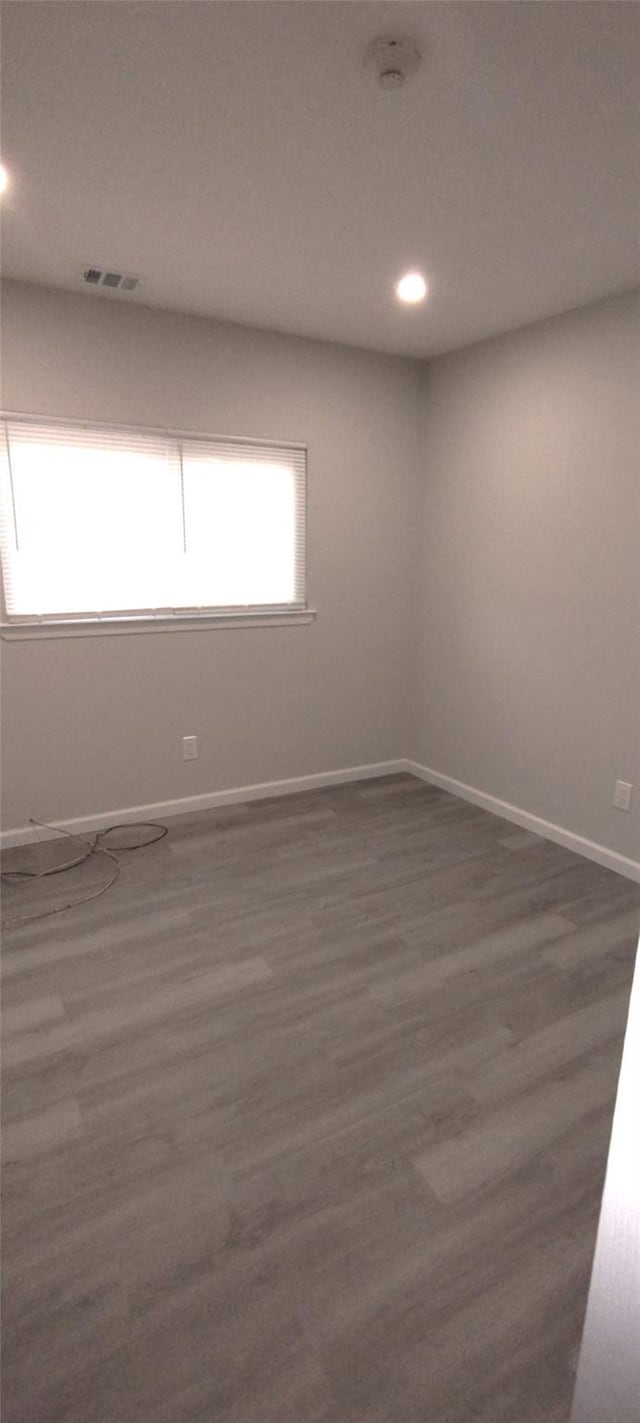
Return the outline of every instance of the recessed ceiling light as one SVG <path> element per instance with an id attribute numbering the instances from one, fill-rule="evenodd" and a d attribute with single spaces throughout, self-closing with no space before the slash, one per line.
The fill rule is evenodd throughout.
<path id="1" fill-rule="evenodd" d="M 0 194 L 5 192 L 9 184 L 9 175 L 4 165 L 0 164 Z"/>
<path id="2" fill-rule="evenodd" d="M 396 284 L 395 289 L 398 299 L 407 304 L 414 304 L 422 301 L 427 293 L 427 285 L 423 276 L 418 272 L 412 271 L 404 275 Z"/>

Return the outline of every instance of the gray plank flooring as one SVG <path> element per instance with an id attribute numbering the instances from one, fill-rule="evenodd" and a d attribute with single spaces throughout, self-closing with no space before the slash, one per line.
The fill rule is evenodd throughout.
<path id="1" fill-rule="evenodd" d="M 567 1423 L 595 1239 L 640 914 L 640 889 L 622 878 L 406 775 L 174 819 L 163 842 L 124 858 L 116 887 L 95 903 L 4 933 L 4 1336 L 3 1419 L 16 1423 Z M 105 868 L 93 861 L 68 875 L 5 889 L 7 918 L 63 902 L 99 882 Z M 68 845 L 9 853 L 7 865 L 67 855 Z"/>

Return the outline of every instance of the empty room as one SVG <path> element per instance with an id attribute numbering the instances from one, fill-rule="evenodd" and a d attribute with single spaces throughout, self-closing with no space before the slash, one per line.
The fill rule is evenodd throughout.
<path id="1" fill-rule="evenodd" d="M 7 0 L 2 4 L 0 552 L 2 568 L 2 1398 L 4 1423 L 640 1423 L 640 981 L 633 985 L 640 919 L 640 509 L 639 6 L 627 3 L 316 0 Z"/>

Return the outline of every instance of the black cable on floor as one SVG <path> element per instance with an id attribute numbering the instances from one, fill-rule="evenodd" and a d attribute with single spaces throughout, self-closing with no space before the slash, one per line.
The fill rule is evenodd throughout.
<path id="1" fill-rule="evenodd" d="M 30 879 L 40 879 L 78 867 L 94 856 L 101 855 L 110 860 L 115 867 L 108 881 L 96 891 L 52 909 L 31 915 L 23 916 L 5 921 L 5 928 L 31 923 L 82 905 L 100 897 L 116 883 L 121 867 L 116 855 L 144 848 L 156 843 L 168 834 L 168 827 L 154 822 L 116 823 L 97 833 L 91 841 L 59 827 L 31 818 L 30 823 L 66 836 L 84 846 L 84 851 L 73 860 L 42 870 L 20 870 L 3 872 L 0 878 L 8 883 L 17 883 Z M 131 832 L 137 830 L 150 830 L 156 833 L 139 840 L 134 844 L 107 845 L 103 843 L 107 837 L 119 831 Z"/>

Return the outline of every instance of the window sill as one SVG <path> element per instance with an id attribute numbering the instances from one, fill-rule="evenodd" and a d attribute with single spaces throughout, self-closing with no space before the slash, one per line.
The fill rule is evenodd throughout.
<path id="1" fill-rule="evenodd" d="M 2 624 L 0 635 L 4 641 L 97 636 L 110 636 L 172 632 L 290 626 L 313 623 L 317 615 L 316 609 L 294 610 L 257 613 L 204 614 L 193 616 L 122 618 L 34 623 Z"/>

